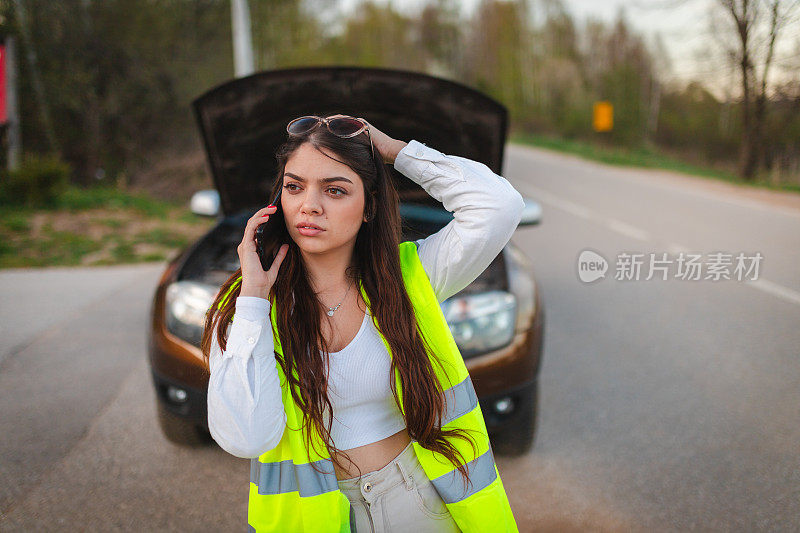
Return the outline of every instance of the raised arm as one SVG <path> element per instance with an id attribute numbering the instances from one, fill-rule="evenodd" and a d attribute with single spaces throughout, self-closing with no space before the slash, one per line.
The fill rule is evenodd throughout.
<path id="1" fill-rule="evenodd" d="M 462 290 L 480 275 L 509 241 L 521 219 L 524 201 L 519 192 L 504 178 L 494 173 L 484 164 L 463 157 L 444 154 L 415 140 L 411 141 L 401 149 L 394 160 L 394 167 L 420 186 L 448 210 L 454 213 L 454 219 L 436 233 L 417 241 L 420 259 L 440 302 Z"/>
<path id="2" fill-rule="evenodd" d="M 240 458 L 254 458 L 274 448 L 280 442 L 286 423 L 269 315 L 271 302 L 263 298 L 252 296 L 238 296 L 236 302 L 235 314 L 229 330 L 226 350 L 222 352 L 214 332 L 209 363 L 211 374 L 208 386 L 208 419 L 209 431 L 216 442 L 227 452 Z"/>

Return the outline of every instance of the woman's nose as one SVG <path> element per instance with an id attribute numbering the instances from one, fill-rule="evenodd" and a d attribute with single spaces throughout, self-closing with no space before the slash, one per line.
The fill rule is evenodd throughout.
<path id="1" fill-rule="evenodd" d="M 301 207 L 301 212 L 316 212 L 318 213 L 321 209 L 321 204 L 317 193 L 311 192 L 307 192 L 304 196 L 303 201 Z"/>

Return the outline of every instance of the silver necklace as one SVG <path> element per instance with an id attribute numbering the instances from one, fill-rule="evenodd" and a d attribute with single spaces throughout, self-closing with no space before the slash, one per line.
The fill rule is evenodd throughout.
<path id="1" fill-rule="evenodd" d="M 352 284 L 352 282 L 348 287 L 348 288 L 342 301 L 334 307 L 333 308 L 329 307 L 328 308 L 327 315 L 329 316 L 333 316 L 334 312 L 338 309 L 343 302 L 349 292 L 349 289 Z"/>

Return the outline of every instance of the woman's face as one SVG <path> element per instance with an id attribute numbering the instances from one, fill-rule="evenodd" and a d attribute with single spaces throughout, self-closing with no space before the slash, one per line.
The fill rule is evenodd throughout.
<path id="1" fill-rule="evenodd" d="M 326 156 L 308 143 L 303 143 L 289 158 L 284 169 L 281 205 L 289 234 L 303 252 L 311 254 L 322 254 L 344 246 L 354 246 L 357 235 L 363 221 L 365 202 L 363 182 L 359 176 L 348 166 Z M 313 235 L 303 234 L 297 224 L 302 222 L 317 224 L 323 230 Z M 333 153 L 321 148 L 333 158 Z M 325 178 L 333 181 L 324 182 Z"/>

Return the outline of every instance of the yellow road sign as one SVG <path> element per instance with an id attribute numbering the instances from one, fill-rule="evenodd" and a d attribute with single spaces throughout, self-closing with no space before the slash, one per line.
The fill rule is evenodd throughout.
<path id="1" fill-rule="evenodd" d="M 599 101 L 594 103 L 593 110 L 593 126 L 594 130 L 599 132 L 612 130 L 613 126 L 613 105 L 607 101 Z"/>

